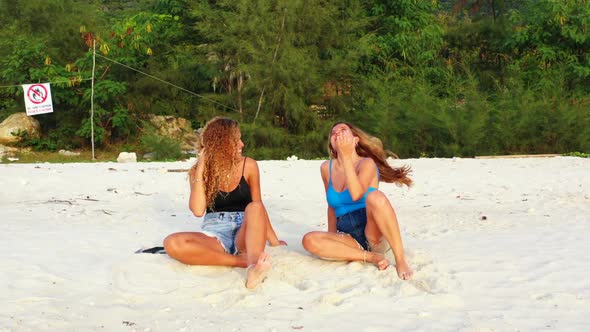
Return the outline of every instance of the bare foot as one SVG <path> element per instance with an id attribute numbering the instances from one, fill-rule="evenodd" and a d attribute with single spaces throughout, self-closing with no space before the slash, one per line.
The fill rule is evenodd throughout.
<path id="1" fill-rule="evenodd" d="M 265 279 L 266 273 L 271 267 L 270 258 L 267 254 L 263 252 L 259 257 L 257 263 L 248 267 L 247 270 L 246 288 L 253 289 Z"/>
<path id="2" fill-rule="evenodd" d="M 399 278 L 403 280 L 409 280 L 413 276 L 413 272 L 409 266 L 405 261 L 406 260 L 403 260 L 399 262 L 396 262 L 396 267 L 397 273 Z"/>
<path id="3" fill-rule="evenodd" d="M 272 247 L 281 246 L 287 246 L 287 243 L 286 242 L 282 240 L 278 240 L 278 242 L 276 242 L 270 243 L 269 241 L 269 245 Z"/>
<path id="4" fill-rule="evenodd" d="M 389 266 L 389 262 L 385 257 L 383 254 L 371 252 L 366 252 L 367 254 L 367 261 L 368 261 L 374 264 L 380 270 L 384 270 Z"/>

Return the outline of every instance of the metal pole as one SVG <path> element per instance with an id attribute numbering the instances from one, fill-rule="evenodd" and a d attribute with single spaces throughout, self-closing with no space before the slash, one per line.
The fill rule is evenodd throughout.
<path id="1" fill-rule="evenodd" d="M 91 127 L 91 134 L 92 156 L 92 160 L 95 160 L 95 156 L 94 135 L 94 110 L 93 106 L 94 88 L 95 69 L 96 55 L 96 40 L 93 40 L 93 62 L 92 71 L 91 92 L 91 113 L 90 117 Z"/>

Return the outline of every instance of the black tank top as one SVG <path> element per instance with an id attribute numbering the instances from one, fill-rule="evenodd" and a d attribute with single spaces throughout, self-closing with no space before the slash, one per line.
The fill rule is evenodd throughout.
<path id="1" fill-rule="evenodd" d="M 212 209 L 208 207 L 206 212 L 240 212 L 245 211 L 246 206 L 252 201 L 250 189 L 249 185 L 244 177 L 244 173 L 246 158 L 244 158 L 244 162 L 241 179 L 237 187 L 233 191 L 229 192 L 219 191 L 214 200 L 214 205 Z"/>

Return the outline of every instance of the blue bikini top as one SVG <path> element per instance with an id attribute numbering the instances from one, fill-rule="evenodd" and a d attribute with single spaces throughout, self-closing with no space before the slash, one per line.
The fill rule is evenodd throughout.
<path id="1" fill-rule="evenodd" d="M 326 198 L 329 206 L 333 208 L 337 217 L 339 217 L 353 211 L 366 207 L 366 199 L 369 193 L 376 190 L 378 189 L 374 187 L 369 187 L 363 196 L 357 201 L 353 201 L 353 200 L 347 187 L 341 192 L 336 191 L 333 186 L 331 174 L 332 174 L 332 160 L 330 160 L 329 168 L 329 179 L 328 188 L 326 192 Z M 377 167 L 377 171 L 378 179 L 380 176 L 379 169 Z M 357 169 L 360 164 L 364 158 L 357 164 Z"/>

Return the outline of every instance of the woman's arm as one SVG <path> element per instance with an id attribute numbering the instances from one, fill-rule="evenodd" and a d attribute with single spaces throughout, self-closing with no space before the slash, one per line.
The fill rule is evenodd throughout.
<path id="1" fill-rule="evenodd" d="M 279 239 L 274 230 L 271 223 L 270 224 L 270 219 L 268 219 L 267 230 L 267 240 L 270 246 L 288 245 L 285 241 Z"/>
<path id="2" fill-rule="evenodd" d="M 196 217 L 201 217 L 205 214 L 206 206 L 205 188 L 204 183 L 203 176 L 205 160 L 205 155 L 204 150 L 200 155 L 197 164 L 194 169 L 189 170 L 189 183 L 190 187 L 189 208 L 193 213 Z"/>
<path id="3" fill-rule="evenodd" d="M 252 200 L 254 202 L 261 202 L 260 176 L 259 169 L 256 161 L 251 158 L 245 157 L 245 167 L 244 176 L 250 188 Z"/>
<path id="4" fill-rule="evenodd" d="M 359 166 L 354 164 L 352 157 L 355 147 L 355 142 L 351 133 L 348 133 L 338 137 L 336 147 L 338 154 L 338 159 L 343 168 L 346 180 L 346 186 L 353 200 L 356 201 L 363 197 L 366 192 L 371 185 L 376 186 L 378 182 L 375 163 L 371 158 L 367 158 L 359 162 Z"/>
<path id="5" fill-rule="evenodd" d="M 375 162 L 371 158 L 367 158 L 360 161 L 358 166 L 356 168 L 358 169 L 350 172 L 352 174 L 346 174 L 346 179 L 349 192 L 351 196 L 354 201 L 361 199 L 365 194 L 369 187 L 373 187 L 378 188 L 378 179 Z M 351 189 L 350 186 L 351 183 L 358 183 L 358 187 Z"/>

